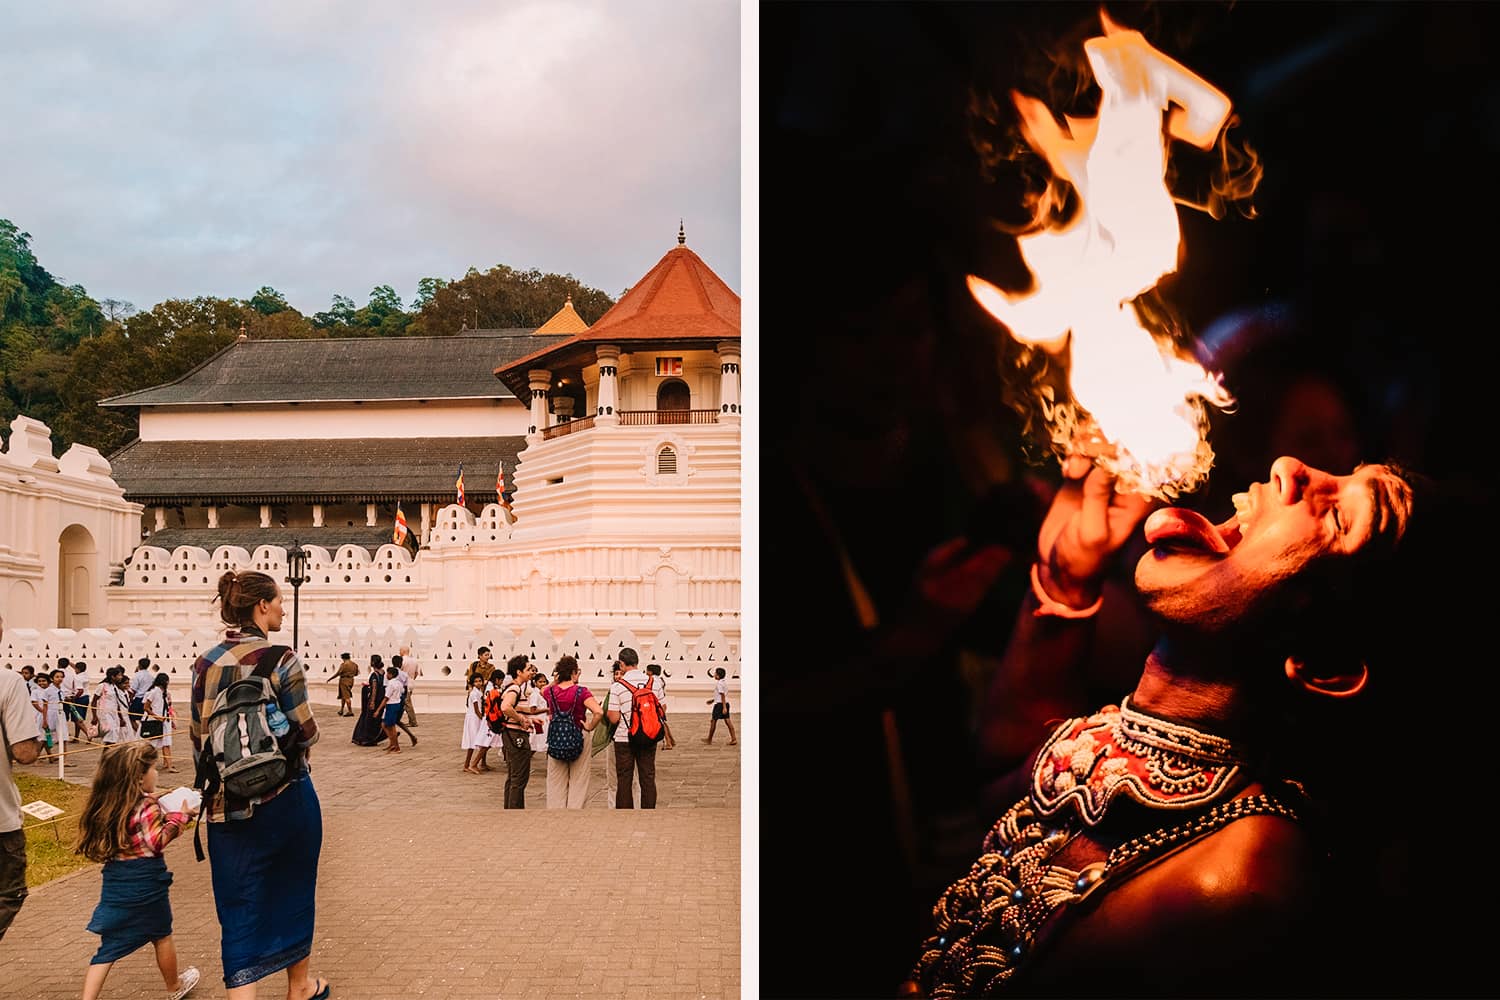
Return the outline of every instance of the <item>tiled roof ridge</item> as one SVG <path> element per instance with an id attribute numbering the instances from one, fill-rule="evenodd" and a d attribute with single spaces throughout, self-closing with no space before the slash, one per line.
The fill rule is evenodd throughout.
<path id="1" fill-rule="evenodd" d="M 129 391 L 100 399 L 96 405 L 101 405 L 146 391 L 178 385 L 197 373 L 238 345 L 241 341 L 231 341 L 230 343 L 175 379 L 168 382 L 140 389 Z"/>
<path id="2" fill-rule="evenodd" d="M 433 340 L 448 340 L 457 339 L 459 334 L 440 334 L 389 337 L 376 334 L 364 336 L 326 337 L 258 338 L 230 343 L 229 348 L 243 344 L 263 344 L 349 342 L 403 342 Z M 534 331 L 530 328 L 474 328 L 467 331 L 467 336 L 483 335 L 520 337 L 531 335 Z M 511 330 L 525 330 L 527 333 L 507 332 Z"/>

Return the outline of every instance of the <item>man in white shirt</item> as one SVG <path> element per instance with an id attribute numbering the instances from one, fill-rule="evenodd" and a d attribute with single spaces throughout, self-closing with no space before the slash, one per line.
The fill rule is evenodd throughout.
<path id="1" fill-rule="evenodd" d="M 149 657 L 140 657 L 135 672 L 131 678 L 129 686 L 129 709 L 132 725 L 138 730 L 144 714 L 144 699 L 154 680 L 154 675 L 150 668 L 151 662 Z"/>
<path id="2" fill-rule="evenodd" d="M 409 727 L 416 727 L 418 724 L 411 695 L 415 679 L 421 676 L 420 668 L 410 655 L 410 647 L 401 647 L 400 653 L 392 657 L 392 662 L 399 668 L 407 693 L 404 716 Z"/>
<path id="3" fill-rule="evenodd" d="M 59 660 L 59 667 L 64 671 L 64 677 L 59 690 L 62 700 L 67 722 L 73 723 L 75 727 L 72 739 L 77 740 L 83 738 L 82 723 L 87 702 L 87 681 L 84 673 L 85 664 L 81 662 L 76 664 L 76 670 L 68 661 L 66 657 Z"/>
<path id="4" fill-rule="evenodd" d="M 36 713 L 20 674 L 12 670 L 0 668 L 0 742 L 4 743 L 5 754 L 0 755 L 0 940 L 19 911 L 27 895 L 26 880 L 26 839 L 23 831 L 20 794 L 12 775 L 12 761 L 28 765 L 36 761 L 41 749 L 39 728 L 36 723 Z M 0 638 L 3 638 L 3 618 L 0 618 Z"/>
<path id="5" fill-rule="evenodd" d="M 625 670 L 611 684 L 607 714 L 610 724 L 618 724 L 614 734 L 614 749 L 617 772 L 616 809 L 633 809 L 632 779 L 639 776 L 641 809 L 655 809 L 657 796 L 655 773 L 656 748 L 655 744 L 639 747 L 629 743 L 629 728 L 634 699 L 630 688 L 640 689 L 653 685 L 652 677 L 638 667 L 638 654 L 633 648 L 625 647 L 620 650 L 618 660 Z"/>

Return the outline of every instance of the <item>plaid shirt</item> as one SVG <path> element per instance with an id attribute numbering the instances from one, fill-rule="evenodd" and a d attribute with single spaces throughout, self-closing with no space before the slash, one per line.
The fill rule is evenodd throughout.
<path id="1" fill-rule="evenodd" d="M 189 814 L 182 812 L 169 812 L 162 807 L 154 796 L 148 794 L 143 796 L 127 823 L 128 844 L 115 856 L 114 860 L 127 860 L 159 856 L 169 842 L 177 837 L 191 820 Z"/>
<path id="2" fill-rule="evenodd" d="M 236 681 L 250 677 L 271 645 L 254 627 L 227 630 L 224 641 L 198 658 L 193 667 L 190 737 L 196 752 L 201 752 L 205 736 L 203 726 L 217 696 Z M 268 677 L 277 695 L 277 703 L 291 725 L 300 728 L 301 747 L 307 748 L 317 741 L 319 732 L 308 701 L 305 672 L 300 659 L 291 649 L 283 647 L 286 651 Z M 284 789 L 285 785 L 267 795 L 246 800 L 242 810 L 236 798 L 234 808 L 226 812 L 225 795 L 222 786 L 206 804 L 202 814 L 209 823 L 252 816 L 256 804 L 273 798 Z M 309 769 L 304 755 L 299 766 L 305 771 Z"/>

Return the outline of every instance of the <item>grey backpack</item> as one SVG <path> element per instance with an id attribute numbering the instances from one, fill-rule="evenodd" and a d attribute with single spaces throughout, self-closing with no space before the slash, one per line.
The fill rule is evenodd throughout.
<path id="1" fill-rule="evenodd" d="M 267 710 L 276 705 L 276 694 L 268 675 L 285 653 L 285 647 L 269 647 L 250 676 L 232 683 L 218 694 L 206 723 L 208 763 L 228 796 L 245 799 L 262 796 L 284 784 L 289 775 L 289 761 L 270 724 Z"/>

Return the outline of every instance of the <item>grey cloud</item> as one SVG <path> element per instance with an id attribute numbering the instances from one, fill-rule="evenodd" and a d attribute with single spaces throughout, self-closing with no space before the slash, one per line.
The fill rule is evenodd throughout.
<path id="1" fill-rule="evenodd" d="M 20 153 L 0 159 L 0 189 L 13 196 L 0 213 L 32 233 L 40 260 L 63 279 L 146 308 L 167 297 L 249 295 L 261 284 L 273 284 L 304 312 L 325 309 L 334 293 L 363 301 L 372 286 L 390 283 L 409 302 L 421 276 L 453 277 L 498 263 L 565 272 L 615 295 L 673 246 L 678 217 L 686 219 L 690 245 L 736 289 L 740 273 L 740 10 L 734 3 L 654 3 L 458 4 L 425 11 L 403 4 L 273 4 L 219 8 L 163 3 L 122 14 L 105 5 L 25 11 L 0 32 L 0 73 L 26 86 L 0 86 L 0 116 Z"/>

